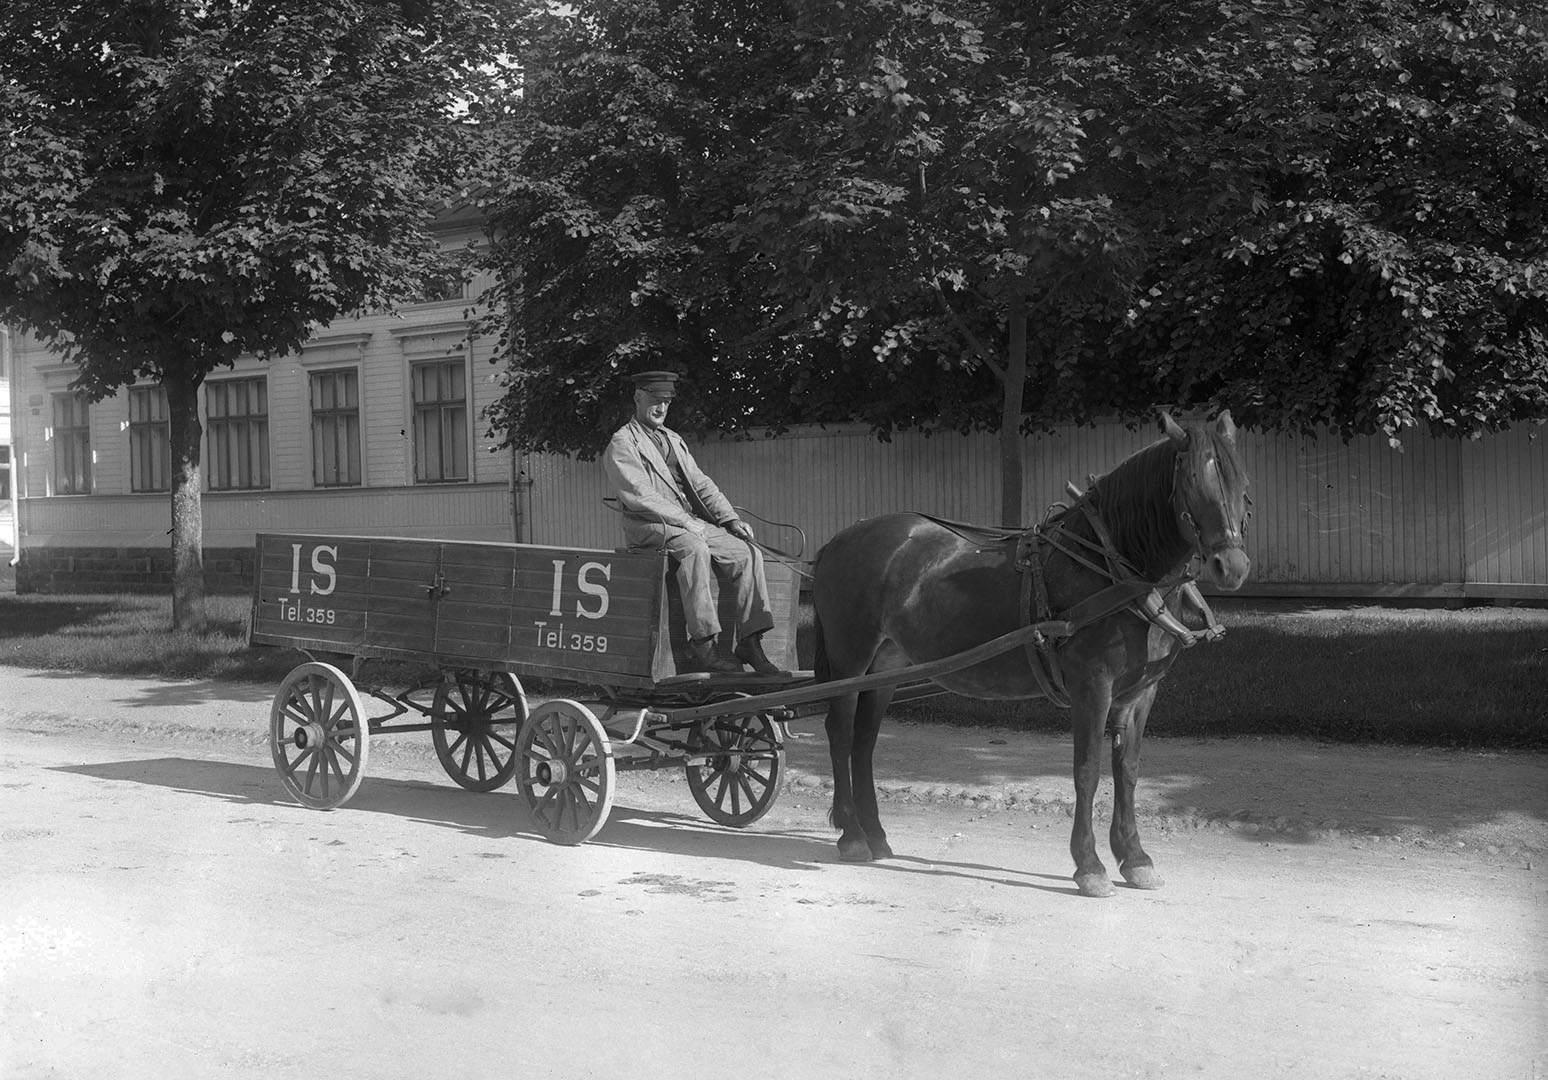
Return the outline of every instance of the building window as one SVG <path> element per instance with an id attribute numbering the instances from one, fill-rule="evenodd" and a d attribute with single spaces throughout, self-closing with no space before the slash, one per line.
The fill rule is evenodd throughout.
<path id="1" fill-rule="evenodd" d="M 443 258 L 428 272 L 421 278 L 420 285 L 416 295 L 411 302 L 426 303 L 462 299 L 466 297 L 466 281 L 464 269 L 452 260 Z"/>
<path id="2" fill-rule="evenodd" d="M 54 394 L 52 401 L 53 423 L 53 441 L 54 495 L 88 494 L 91 490 L 91 453 L 88 404 L 84 395 L 72 393 Z"/>
<path id="3" fill-rule="evenodd" d="M 310 379 L 311 424 L 314 484 L 319 487 L 357 486 L 361 484 L 360 433 L 360 416 L 358 390 L 358 373 L 354 370 L 312 372 Z"/>
<path id="4" fill-rule="evenodd" d="M 206 396 L 209 488 L 213 491 L 269 488 L 269 442 L 266 381 L 263 377 L 206 382 Z"/>
<path id="5" fill-rule="evenodd" d="M 11 496 L 11 449 L 9 445 L 0 445 L 0 501 L 10 500 Z"/>
<path id="6" fill-rule="evenodd" d="M 462 358 L 414 365 L 412 371 L 414 419 L 415 481 L 421 483 L 466 480 L 468 476 L 467 410 L 465 365 Z"/>
<path id="7" fill-rule="evenodd" d="M 129 396 L 130 467 L 132 492 L 166 492 L 170 490 L 170 431 L 166 392 L 162 386 L 130 388 Z"/>

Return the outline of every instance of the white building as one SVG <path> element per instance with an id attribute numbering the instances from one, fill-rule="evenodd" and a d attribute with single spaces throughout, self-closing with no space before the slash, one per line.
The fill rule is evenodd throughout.
<path id="1" fill-rule="evenodd" d="M 481 412 L 499 394 L 489 346 L 470 336 L 469 300 L 484 283 L 440 282 L 422 302 L 405 305 L 396 316 L 363 314 L 322 327 L 301 352 L 266 363 L 252 358 L 210 373 L 201 391 L 205 576 L 211 589 L 246 588 L 254 534 L 271 529 L 492 540 L 512 540 L 511 456 L 485 435 Z M 18 591 L 163 590 L 170 583 L 170 453 L 165 391 L 148 381 L 91 405 L 68 388 L 78 371 L 30 335 L 9 333 L 0 374 L 12 376 L 0 418 L 0 446 L 16 457 L 0 475 L 12 488 Z M 483 238 L 479 221 L 470 214 L 441 219 L 440 240 L 448 252 Z"/>

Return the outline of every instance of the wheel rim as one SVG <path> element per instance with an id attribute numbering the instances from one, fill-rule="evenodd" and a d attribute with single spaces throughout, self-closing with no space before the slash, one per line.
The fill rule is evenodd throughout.
<path id="1" fill-rule="evenodd" d="M 599 720 L 584 706 L 569 700 L 548 701 L 533 711 L 517 740 L 517 781 L 539 831 L 551 841 L 568 844 L 580 844 L 597 835 L 610 812 L 615 786 L 615 770 L 610 741 Z"/>
<path id="2" fill-rule="evenodd" d="M 692 749 L 695 756 L 709 758 L 705 763 L 690 763 L 685 768 L 687 780 L 696 803 L 714 821 L 733 827 L 743 827 L 756 821 L 767 813 L 778 796 L 784 771 L 785 755 L 780 730 L 768 716 L 761 715 L 723 719 L 710 724 L 702 742 Z"/>
<path id="3" fill-rule="evenodd" d="M 496 791 L 510 780 L 517 767 L 516 735 L 528 716 L 527 703 L 520 685 L 509 673 L 497 672 L 486 675 L 461 670 L 437 687 L 432 707 L 432 738 L 438 758 L 449 776 L 462 787 L 475 792 Z"/>
<path id="4" fill-rule="evenodd" d="M 344 804 L 354 795 L 364 777 L 369 747 L 369 733 L 359 695 L 347 677 L 337 668 L 321 663 L 307 663 L 293 670 L 283 681 L 271 708 L 271 754 L 283 784 L 300 803 L 316 809 L 332 809 Z"/>

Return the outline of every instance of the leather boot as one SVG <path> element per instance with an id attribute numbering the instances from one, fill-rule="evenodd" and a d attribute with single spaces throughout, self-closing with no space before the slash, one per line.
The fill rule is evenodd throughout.
<path id="1" fill-rule="evenodd" d="M 781 675 L 789 674 L 776 666 L 766 655 L 761 645 L 761 632 L 744 638 L 736 645 L 733 655 L 743 663 L 751 667 L 757 675 Z"/>
<path id="2" fill-rule="evenodd" d="M 717 655 L 714 650 L 715 638 L 711 637 L 699 640 L 689 640 L 687 648 L 687 656 L 689 662 L 695 670 L 711 672 L 744 674 L 742 665 L 731 660 Z"/>

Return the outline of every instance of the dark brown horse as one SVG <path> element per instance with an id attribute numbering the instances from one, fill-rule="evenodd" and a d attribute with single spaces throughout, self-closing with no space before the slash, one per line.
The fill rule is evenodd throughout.
<path id="1" fill-rule="evenodd" d="M 817 555 L 813 580 L 818 680 L 826 681 L 904 668 L 954 655 L 1029 623 L 1016 538 L 989 538 L 915 514 L 901 513 L 861 521 L 836 535 Z M 1239 589 L 1251 568 L 1243 546 L 1249 498 L 1229 412 L 1213 422 L 1184 429 L 1164 415 L 1165 438 L 1136 453 L 1092 484 L 1079 503 L 1044 525 L 1056 542 L 1037 546 L 1049 612 L 1056 619 L 1120 581 L 1159 585 L 1172 616 L 1179 610 L 1183 572 L 1197 555 L 1205 581 L 1223 590 Z M 1115 889 L 1096 850 L 1091 820 L 1104 732 L 1112 734 L 1115 800 L 1109 841 L 1124 879 L 1136 888 L 1158 888 L 1162 883 L 1140 842 L 1133 809 L 1144 726 L 1160 680 L 1185 642 L 1127 604 L 1078 626 L 1056 649 L 1072 714 L 1076 803 L 1071 844 L 1077 886 L 1085 896 L 1107 896 Z M 893 854 L 878 816 L 872 759 L 882 718 L 895 689 L 890 685 L 832 698 L 826 722 L 835 781 L 832 815 L 842 859 L 860 862 Z M 1030 651 L 1018 648 L 934 680 L 945 689 L 974 698 L 1015 699 L 1045 696 Z"/>

